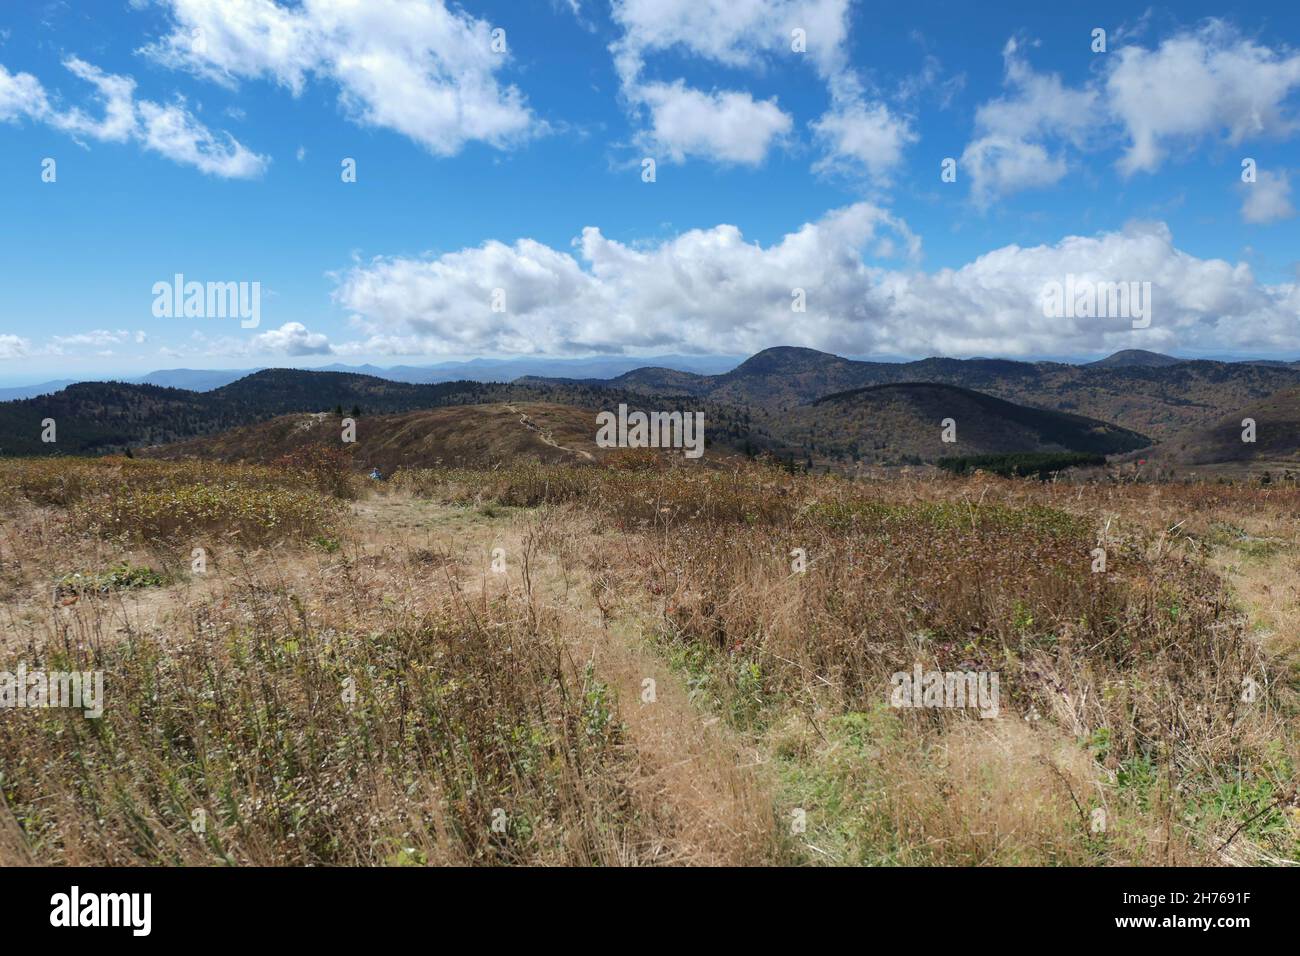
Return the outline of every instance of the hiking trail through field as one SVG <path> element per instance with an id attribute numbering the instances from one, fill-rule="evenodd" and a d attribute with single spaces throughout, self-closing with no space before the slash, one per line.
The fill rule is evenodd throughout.
<path id="1" fill-rule="evenodd" d="M 556 530 L 538 526 L 547 519 L 515 508 L 491 513 L 388 493 L 358 502 L 354 511 L 362 537 L 390 548 L 412 532 L 417 539 L 405 542 L 465 555 L 472 571 L 463 584 L 470 586 L 474 568 L 481 568 L 481 583 L 490 593 L 499 588 L 522 602 L 531 598 L 564 619 L 563 635 L 573 662 L 580 667 L 589 663 L 598 679 L 616 690 L 619 714 L 642 771 L 636 785 L 647 788 L 656 804 L 667 805 L 678 822 L 675 844 L 662 849 L 663 861 L 718 865 L 770 862 L 775 816 L 770 788 L 760 773 L 763 759 L 719 721 L 695 705 L 681 677 L 656 655 L 645 636 L 654 623 L 654 608 L 624 598 L 613 611 L 596 600 L 597 587 L 590 572 L 579 563 L 566 562 L 556 548 L 538 546 Z M 504 551 L 507 573 L 497 575 L 488 570 L 494 548 Z M 653 700 L 645 700 L 645 687 L 654 687 Z"/>
<path id="2" fill-rule="evenodd" d="M 507 408 L 520 415 L 520 423 L 530 430 L 535 432 L 540 440 L 545 444 L 565 452 L 579 456 L 585 460 L 595 462 L 595 457 L 587 451 L 568 447 L 560 444 L 554 440 L 550 431 L 543 429 L 526 414 L 522 412 L 512 403 L 506 403 Z"/>

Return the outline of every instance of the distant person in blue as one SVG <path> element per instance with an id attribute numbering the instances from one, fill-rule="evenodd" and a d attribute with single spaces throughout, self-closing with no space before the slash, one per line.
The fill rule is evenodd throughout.
<path id="1" fill-rule="evenodd" d="M 369 477 L 374 480 L 383 480 L 383 476 L 379 469 L 375 466 L 370 473 Z"/>

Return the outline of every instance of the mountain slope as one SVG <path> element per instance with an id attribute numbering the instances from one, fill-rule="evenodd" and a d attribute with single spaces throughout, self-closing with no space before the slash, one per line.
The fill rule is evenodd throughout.
<path id="1" fill-rule="evenodd" d="M 167 440 L 178 433 L 184 434 L 210 419 L 200 393 L 149 385 L 129 385 L 121 383 L 78 383 L 52 394 L 0 404 L 0 455 L 90 454 L 119 450 L 135 443 Z M 42 442 L 46 421 L 53 421 L 55 442 Z"/>
<path id="2" fill-rule="evenodd" d="M 1276 393 L 1222 417 L 1210 425 L 1186 430 L 1158 446 L 1149 457 L 1153 465 L 1175 468 L 1210 466 L 1234 466 L 1224 470 L 1253 471 L 1268 467 L 1300 467 L 1300 388 Z M 1255 442 L 1243 441 L 1245 419 L 1255 422 Z"/>
<path id="3" fill-rule="evenodd" d="M 52 394 L 0 404 L 0 454 L 91 454 L 122 450 L 137 445 L 150 445 L 216 432 L 290 412 L 327 411 L 341 405 L 345 412 L 358 405 L 364 412 L 397 411 L 485 400 L 508 386 L 491 386 L 468 382 L 413 386 L 360 375 L 271 368 L 207 392 L 129 383 L 80 383 Z M 51 445 L 41 442 L 42 420 L 55 420 L 57 441 Z"/>
<path id="4" fill-rule="evenodd" d="M 1100 360 L 1086 364 L 1091 368 L 1116 368 L 1140 366 L 1145 367 L 1165 367 L 1178 364 L 1186 360 L 1176 357 L 1141 349 L 1129 349 L 1116 352 Z"/>
<path id="5" fill-rule="evenodd" d="M 642 392 L 659 391 L 671 382 L 673 390 L 737 406 L 764 409 L 776 416 L 828 394 L 874 385 L 929 382 L 973 389 L 1020 404 L 1085 415 L 1161 440 L 1188 428 L 1211 423 L 1223 414 L 1285 388 L 1300 387 L 1300 369 L 1283 365 L 1171 360 L 1156 353 L 1120 354 L 1085 367 L 1052 362 L 1026 362 L 998 359 L 965 359 L 934 358 L 902 363 L 855 361 L 810 349 L 782 347 L 761 351 L 730 372 L 709 377 L 649 368 L 631 372 L 605 384 Z"/>
<path id="6" fill-rule="evenodd" d="M 345 449 L 359 468 L 377 467 L 387 475 L 401 468 L 436 466 L 488 466 L 527 458 L 548 463 L 585 463 L 607 453 L 595 446 L 594 414 L 587 409 L 549 403 L 496 403 L 450 407 L 388 415 L 368 416 L 357 422 L 354 443 L 342 444 L 340 417 L 328 412 L 287 415 L 213 435 L 141 450 L 142 457 L 169 458 L 200 457 L 225 461 L 266 463 L 309 446 L 320 445 Z"/>
<path id="7" fill-rule="evenodd" d="M 830 395 L 786 413 L 788 425 L 782 436 L 791 442 L 801 440 L 811 448 L 814 461 L 860 460 L 882 464 L 932 462 L 942 457 L 1028 452 L 1080 452 L 1104 455 L 1130 451 L 1150 444 L 1146 436 L 1083 416 L 1023 406 L 965 388 L 935 383 L 903 383 L 867 387 Z M 951 443 L 941 440 L 945 418 L 956 422 L 956 441 Z"/>
<path id="8" fill-rule="evenodd" d="M 779 348 L 762 351 L 727 373 L 707 376 L 661 368 L 638 369 L 611 380 L 523 379 L 511 384 L 464 381 L 421 385 L 344 372 L 266 369 L 207 392 L 122 383 L 82 383 L 48 395 L 0 404 L 0 454 L 97 454 L 209 435 L 288 414 L 360 410 L 363 417 L 458 406 L 519 402 L 543 402 L 595 410 L 616 408 L 621 403 L 647 410 L 704 410 L 709 442 L 746 452 L 843 462 L 857 453 L 866 461 L 933 459 L 931 413 L 946 401 L 957 403 L 969 417 L 991 416 L 987 435 L 975 421 L 963 424 L 958 435 L 1021 451 L 1067 448 L 1085 452 L 1093 434 L 1107 454 L 1190 433 L 1215 424 L 1226 412 L 1251 406 L 1282 390 L 1300 389 L 1300 370 L 1272 365 L 1195 361 L 1167 365 L 1135 364 L 1083 366 L 990 359 L 931 358 L 909 363 L 860 362 L 809 349 Z M 885 385 L 907 386 L 908 402 L 890 401 L 876 410 L 888 413 L 892 426 L 872 436 L 860 415 L 816 400 Z M 1080 430 L 1066 428 L 1066 418 L 1031 420 L 982 400 L 993 399 L 1045 413 L 1066 413 L 1091 422 Z M 58 442 L 53 445 L 41 443 L 42 422 L 49 417 L 57 422 Z M 984 394 L 955 400 L 953 391 L 919 392 L 919 383 Z M 945 448 L 942 455 L 993 453 L 979 450 Z M 866 405 L 885 401 L 879 396 L 861 399 Z"/>
<path id="9" fill-rule="evenodd" d="M 0 388 L 0 402 L 19 400 L 56 392 L 76 383 L 76 380 L 54 380 L 30 385 Z"/>
<path id="10" fill-rule="evenodd" d="M 723 447 L 794 454 L 778 440 L 753 423 L 747 410 L 681 395 L 650 395 L 562 380 L 520 385 L 464 381 L 433 384 L 408 384 L 355 374 L 269 368 L 207 393 L 122 383 L 81 383 L 51 395 L 0 404 L 0 455 L 98 454 L 210 435 L 287 414 L 360 410 L 362 420 L 374 415 L 489 403 L 539 401 L 585 409 L 589 418 L 597 410 L 616 410 L 620 403 L 645 410 L 696 410 L 705 412 L 708 441 Z M 42 421 L 53 417 L 57 424 L 57 443 L 41 443 Z"/>

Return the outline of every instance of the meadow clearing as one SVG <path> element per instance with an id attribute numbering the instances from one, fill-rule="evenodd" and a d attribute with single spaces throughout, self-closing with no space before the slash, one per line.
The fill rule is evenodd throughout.
<path id="1" fill-rule="evenodd" d="M 98 720 L 69 709 L 0 709 L 0 864 L 265 865 L 576 864 L 1199 865 L 1300 863 L 1297 700 L 1300 666 L 1300 492 L 1294 484 L 1078 484 L 900 472 L 851 480 L 751 464 L 709 468 L 629 452 L 597 466 L 526 463 L 491 469 L 407 469 L 383 484 L 365 481 L 325 453 L 270 465 L 67 458 L 0 461 L 0 669 L 103 671 L 106 706 Z M 971 708 L 891 706 L 891 675 L 916 669 L 997 674 L 1001 706 L 987 719 Z"/>

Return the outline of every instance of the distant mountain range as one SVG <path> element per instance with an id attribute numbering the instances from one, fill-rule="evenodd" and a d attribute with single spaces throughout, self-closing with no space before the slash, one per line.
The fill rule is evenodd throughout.
<path id="1" fill-rule="evenodd" d="M 226 385 L 261 369 L 233 370 L 208 370 L 172 369 L 155 371 L 143 376 L 120 380 L 128 384 L 145 384 L 199 391 L 208 391 Z M 0 388 L 0 402 L 31 398 L 54 393 L 85 380 L 60 379 L 24 386 Z"/>
<path id="2" fill-rule="evenodd" d="M 311 370 L 358 374 L 413 384 L 432 384 L 452 381 L 509 382 L 523 376 L 555 376 L 593 378 L 609 378 L 649 364 L 662 365 L 699 374 L 710 374 L 728 370 L 740 362 L 742 357 L 665 355 L 648 358 L 606 356 L 572 359 L 480 359 L 423 366 L 404 365 L 385 367 L 370 365 L 350 366 L 338 363 Z M 259 367 L 246 369 L 207 370 L 183 369 L 157 370 L 141 376 L 95 381 L 119 381 L 129 384 L 146 384 L 200 391 L 216 389 L 263 370 Z M 85 379 L 58 379 L 31 385 L 0 388 L 0 402 L 29 398 L 53 393 Z"/>
<path id="3" fill-rule="evenodd" d="M 1289 364 L 1185 360 L 1133 349 L 1090 364 L 934 358 L 902 363 L 858 361 L 804 348 L 780 347 L 762 351 L 724 372 L 701 372 L 655 365 L 630 369 L 606 378 L 524 375 L 509 383 L 474 381 L 408 382 L 351 372 L 267 368 L 205 391 L 136 383 L 77 383 L 47 395 L 0 403 L 0 454 L 91 454 L 186 442 L 191 453 L 220 448 L 228 458 L 249 442 L 270 444 L 246 450 L 255 459 L 282 443 L 275 428 L 229 433 L 288 415 L 359 411 L 372 428 L 420 427 L 420 459 L 434 455 L 443 439 L 455 442 L 468 461 L 474 436 L 450 431 L 470 421 L 508 421 L 500 410 L 399 420 L 405 414 L 435 409 L 533 402 L 581 410 L 567 425 L 615 406 L 705 411 L 710 443 L 742 453 L 767 453 L 821 467 L 931 462 L 940 457 L 1036 452 L 1068 452 L 1114 455 L 1163 443 L 1152 455 L 1179 464 L 1217 458 L 1237 461 L 1267 453 L 1270 460 L 1300 459 L 1300 414 L 1300 369 Z M 1257 408 L 1261 440 L 1257 450 L 1231 445 L 1228 423 Z M 402 440 L 398 431 L 373 447 L 398 460 Z M 523 366 L 481 361 L 478 373 L 503 376 Z M 49 417 L 57 422 L 58 440 L 54 446 L 40 442 L 41 422 Z M 956 420 L 958 442 L 941 443 L 939 422 L 948 417 Z M 206 385 L 229 373 L 173 371 L 158 376 L 207 375 Z M 588 371 L 601 367 L 596 360 L 575 360 L 567 370 Z"/>
<path id="4" fill-rule="evenodd" d="M 453 406 L 526 401 L 545 401 L 591 410 L 647 402 L 644 395 L 614 388 L 559 381 L 538 386 L 464 381 L 424 384 L 403 383 L 359 374 L 289 369 L 266 369 L 207 392 L 131 383 L 78 383 L 49 395 L 0 403 L 0 455 L 97 454 L 182 441 L 264 421 L 290 413 L 339 411 L 364 417 Z M 780 445 L 759 427 L 743 425 L 744 412 L 706 398 L 679 397 L 661 399 L 681 408 L 683 400 L 707 414 L 711 433 L 723 441 L 750 439 L 758 450 Z M 57 442 L 41 442 L 43 420 L 54 419 Z"/>
<path id="5" fill-rule="evenodd" d="M 672 391 L 755 409 L 757 415 L 776 421 L 797 407 L 829 394 L 874 385 L 924 382 L 951 385 L 983 392 L 1018 404 L 1084 415 L 1162 440 L 1191 428 L 1207 425 L 1226 412 L 1290 387 L 1300 387 L 1300 366 L 1199 360 L 1180 360 L 1150 352 L 1128 351 L 1089 365 L 995 359 L 932 358 L 904 363 L 857 361 L 805 348 L 780 347 L 764 350 L 725 374 L 700 375 L 659 368 L 643 368 L 600 382 L 585 379 L 583 383 L 651 393 Z M 530 378 L 519 382 L 539 384 L 553 380 Z"/>
<path id="6" fill-rule="evenodd" d="M 641 377 L 656 388 L 673 385 L 676 374 L 684 385 L 701 376 L 715 376 L 733 369 L 744 361 L 743 357 L 666 355 L 651 357 L 602 356 L 572 359 L 479 359 L 422 366 L 403 365 L 384 367 L 367 364 L 352 366 L 337 363 L 311 370 L 350 373 L 415 384 L 432 384 L 451 381 L 510 382 L 522 377 L 559 378 L 598 381 L 627 376 L 630 383 Z M 119 381 L 131 384 L 148 384 L 199 391 L 213 390 L 264 369 L 260 368 L 200 370 L 186 368 L 157 370 L 141 376 L 98 379 L 92 381 Z M 1111 368 L 1164 367 L 1195 361 L 1143 350 L 1124 350 L 1100 360 L 1082 364 L 1077 367 Z M 50 394 L 87 379 L 57 379 L 29 385 L 0 388 L 0 402 Z M 1262 360 L 1230 360 L 1217 364 L 1273 366 L 1300 370 L 1300 361 Z M 910 367 L 917 363 L 864 362 L 868 365 Z M 1018 363 L 1013 364 L 1066 365 L 1073 363 Z M 1000 362 L 996 359 L 972 359 L 976 362 Z"/>

